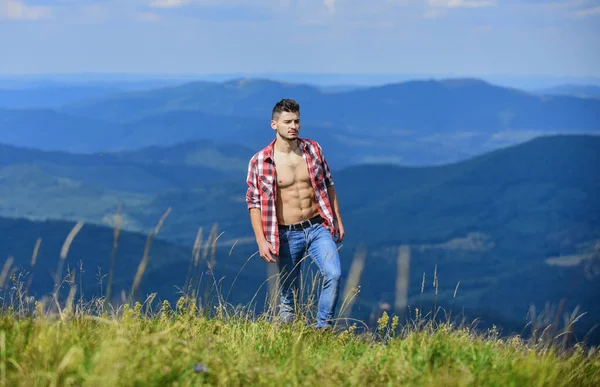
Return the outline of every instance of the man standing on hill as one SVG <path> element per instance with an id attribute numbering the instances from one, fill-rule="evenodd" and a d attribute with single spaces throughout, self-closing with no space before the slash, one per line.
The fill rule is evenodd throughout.
<path id="1" fill-rule="evenodd" d="M 275 133 L 275 139 L 251 158 L 248 169 L 246 201 L 260 256 L 268 263 L 277 262 L 281 286 L 280 300 L 281 306 L 280 316 L 284 322 L 290 322 L 295 315 L 295 291 L 299 291 L 301 262 L 308 252 L 325 279 L 319 300 L 316 328 L 325 328 L 331 326 L 339 296 L 341 269 L 336 244 L 341 242 L 345 235 L 331 173 L 320 145 L 315 141 L 299 138 L 300 122 L 299 105 L 295 100 L 283 99 L 273 107 L 271 125 Z"/>

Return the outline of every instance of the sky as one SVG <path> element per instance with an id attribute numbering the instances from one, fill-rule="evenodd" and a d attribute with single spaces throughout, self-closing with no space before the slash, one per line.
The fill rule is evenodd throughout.
<path id="1" fill-rule="evenodd" d="M 163 0 L 0 0 L 0 74 L 80 73 L 191 74 L 289 72 L 314 73 L 421 73 L 469 75 L 473 76 L 491 74 L 590 77 L 600 77 L 600 0 L 515 1 L 511 0 Z"/>

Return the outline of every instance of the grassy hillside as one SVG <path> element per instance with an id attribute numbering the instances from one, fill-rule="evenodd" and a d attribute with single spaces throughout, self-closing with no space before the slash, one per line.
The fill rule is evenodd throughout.
<path id="1" fill-rule="evenodd" d="M 0 169 L 0 216 L 5 216 L 34 219 L 63 219 L 76 220 L 83 219 L 99 223 L 104 222 L 105 217 L 114 214 L 120 202 L 126 202 L 125 208 L 135 207 L 149 203 L 153 198 L 142 193 L 123 192 L 104 188 L 76 180 L 52 175 L 35 165 L 13 165 Z M 137 220 L 127 217 L 128 227 L 140 227 Z M 146 181 L 148 188 L 150 182 Z"/>
<path id="2" fill-rule="evenodd" d="M 0 108 L 0 140 L 2 144 L 48 150 L 71 150 L 79 152 L 95 152 L 111 146 L 122 131 L 122 126 L 119 124 L 109 123 L 93 119 L 72 116 L 49 109 L 6 109 Z"/>
<path id="3" fill-rule="evenodd" d="M 436 266 L 441 277 L 440 288 L 449 303 L 459 280 L 464 303 L 497 311 L 518 321 L 524 318 L 530 303 L 542 310 L 546 301 L 557 305 L 563 297 L 567 297 L 570 311 L 578 305 L 590 313 L 584 320 L 590 330 L 598 320 L 599 310 L 591 295 L 600 293 L 599 280 L 587 280 L 584 274 L 586 258 L 600 238 L 600 198 L 594 193 L 600 191 L 600 176 L 597 170 L 600 142 L 597 137 L 558 137 L 540 139 L 449 166 L 430 168 L 369 167 L 365 166 L 348 168 L 335 174 L 347 232 L 352 242 L 361 242 L 393 264 L 397 245 L 410 245 L 413 249 L 410 273 L 410 289 L 419 289 L 423 272 L 429 277 Z M 379 278 L 366 293 L 375 295 L 379 283 L 392 284 L 394 277 L 387 265 L 366 265 L 363 278 Z M 579 256 L 583 259 L 574 265 L 548 266 L 547 259 L 569 255 Z M 390 302 L 394 298 L 382 285 L 378 293 Z M 413 304 L 419 297 L 419 292 L 412 291 Z"/>
<path id="4" fill-rule="evenodd" d="M 224 171 L 241 171 L 246 172 L 249 160 L 256 151 L 245 146 L 230 142 L 220 142 L 209 140 L 199 140 L 180 143 L 170 146 L 163 145 L 159 146 L 150 146 L 132 151 L 111 152 L 102 154 L 105 158 L 142 164 L 154 165 L 158 164 L 182 166 L 202 166 Z"/>
<path id="5" fill-rule="evenodd" d="M 93 297 L 106 296 L 115 236 L 114 229 L 85 223 L 78 231 L 74 222 L 52 220 L 40 221 L 0 218 L 0 253 L 8 271 L 2 286 L 5 296 L 12 290 L 8 284 L 14 272 L 26 283 L 29 282 L 29 295 L 39 299 L 53 292 L 56 279 L 64 286 L 64 292 L 68 292 L 70 285 L 61 283 L 72 274 L 76 277 L 77 296 L 89 300 Z M 152 230 L 148 229 L 144 234 L 120 230 L 117 235 L 112 284 L 113 301 L 120 299 L 122 290 L 129 296 L 139 266 L 143 259 L 148 236 Z M 189 263 L 192 256 L 192 249 L 175 245 L 153 236 L 150 244 L 151 249 L 145 264 L 145 270 L 151 270 L 180 262 Z M 175 297 L 174 284 L 183 287 L 186 280 L 185 276 L 170 279 L 164 278 L 171 286 L 170 293 L 164 297 Z M 148 286 L 161 285 L 142 282 L 141 297 L 145 297 Z M 70 242 L 68 236 L 74 229 L 76 232 Z"/>
<path id="6" fill-rule="evenodd" d="M 600 356 L 597 350 L 588 351 L 580 348 L 568 351 L 525 341 L 519 338 L 499 339 L 493 330 L 479 335 L 465 327 L 459 329 L 445 325 L 437 326 L 413 327 L 398 333 L 395 320 L 380 319 L 380 330 L 371 335 L 357 335 L 351 328 L 339 333 L 318 332 L 301 324 L 285 327 L 269 324 L 266 320 L 252 321 L 239 317 L 206 318 L 192 306 L 182 303 L 172 307 L 166 305 L 152 314 L 146 312 L 147 305 L 119 310 L 120 317 L 96 316 L 79 312 L 73 317 L 67 308 L 62 319 L 37 316 L 32 319 L 17 320 L 12 314 L 4 315 L 0 323 L 0 337 L 2 345 L 2 379 L 12 385 L 34 386 L 51 384 L 148 385 L 361 385 L 377 386 L 396 385 L 486 385 L 595 386 L 600 376 Z"/>
<path id="7" fill-rule="evenodd" d="M 517 146 L 507 148 L 451 165 L 429 168 L 416 168 L 359 166 L 344 169 L 335 175 L 349 226 L 358 235 L 369 235 L 367 243 L 376 244 L 401 241 L 407 243 L 440 242 L 473 231 L 489 233 L 515 242 L 515 249 L 520 250 L 531 247 L 530 254 L 544 246 L 572 245 L 598 234 L 600 199 L 594 193 L 600 189 L 600 174 L 595 166 L 600 164 L 600 136 L 552 136 L 534 140 Z M 376 219 L 381 228 L 374 232 L 368 224 L 361 221 L 367 218 Z M 539 236 L 539 244 L 534 244 Z"/>
<path id="8" fill-rule="evenodd" d="M 587 275 L 590 254 L 600 237 L 600 226 L 599 177 L 594 166 L 599 164 L 600 144 L 597 136 L 552 136 L 447 166 L 422 168 L 403 168 L 390 165 L 369 165 L 333 171 L 348 236 L 342 247 L 343 271 L 348 274 L 354 255 L 364 247 L 368 253 L 359 283 L 363 285 L 352 312 L 368 319 L 374 308 L 395 302 L 399 245 L 410 246 L 407 299 L 408 305 L 433 302 L 433 292 L 420 293 L 424 274 L 430 290 L 433 273 L 438 270 L 437 295 L 439 305 L 467 309 L 470 316 L 485 316 L 485 323 L 503 321 L 504 328 L 518 331 L 524 328 L 530 306 L 543 310 L 547 301 L 556 307 L 566 296 L 565 310 L 573 312 L 577 306 L 587 313 L 578 326 L 580 338 L 600 319 L 600 310 L 593 297 L 600 289 L 599 278 Z M 0 187 L 3 215 L 16 216 L 80 219 L 110 224 L 119 202 L 123 202 L 125 228 L 145 232 L 154 226 L 168 207 L 173 210 L 161 230 L 161 236 L 173 242 L 191 247 L 200 228 L 206 235 L 216 222 L 221 235 L 216 253 L 217 259 L 216 277 L 223 280 L 222 285 L 228 292 L 237 276 L 232 296 L 232 302 L 247 302 L 265 279 L 266 266 L 256 259 L 246 262 L 256 251 L 244 199 L 244 172 L 235 180 L 218 182 L 189 186 L 184 180 L 184 168 L 163 163 L 163 155 L 158 151 L 156 160 L 181 173 L 182 184 L 161 193 L 144 192 L 133 193 L 96 187 L 76 180 L 52 175 L 38 168 L 14 166 L 6 167 Z M 190 263 L 182 260 L 165 267 L 149 268 L 147 275 L 151 284 L 171 294 L 174 285 L 165 278 L 184 279 Z M 151 181 L 138 174 L 135 181 L 126 175 L 107 176 L 107 181 L 129 181 L 142 187 L 150 187 Z"/>
<path id="9" fill-rule="evenodd" d="M 594 192 L 598 192 L 598 175 L 593 166 L 597 165 L 600 143 L 595 136 L 556 136 L 540 139 L 451 165 L 425 168 L 403 168 L 394 166 L 368 165 L 336 170 L 334 174 L 347 229 L 356 236 L 351 240 L 370 246 L 438 244 L 473 233 L 483 233 L 492 237 L 496 246 L 495 251 L 526 259 L 542 260 L 547 255 L 572 254 L 580 249 L 576 246 L 598 237 L 598 219 L 600 204 Z M 167 235 L 180 241 L 193 241 L 198 226 L 208 227 L 214 222 L 222 224 L 228 238 L 243 237 L 251 234 L 247 222 L 247 212 L 243 198 L 245 191 L 243 158 L 237 158 L 240 169 L 235 180 L 210 183 L 211 176 L 200 169 L 170 163 L 164 152 L 148 150 L 143 153 L 102 157 L 84 157 L 31 153 L 29 164 L 4 167 L 1 200 L 29 216 L 84 216 L 90 220 L 100 221 L 107 210 L 114 211 L 120 201 L 124 201 L 126 217 L 149 228 L 167 207 L 171 207 L 177 215 L 167 227 Z M 123 168 L 124 159 L 129 157 L 140 163 Z M 94 207 L 102 217 L 89 218 Z M 4 215 L 15 215 L 8 208 L 3 207 Z M 2 161 L 8 163 L 17 158 L 10 155 Z M 379 226 L 375 228 L 366 219 L 372 219 Z M 102 197 L 106 198 L 106 205 L 100 205 Z M 170 189 L 162 192 L 156 188 Z"/>
<path id="10" fill-rule="evenodd" d="M 248 161 L 253 153 L 247 149 L 236 145 L 218 144 L 211 142 L 195 142 L 182 144 L 171 147 L 158 147 L 143 148 L 137 151 L 87 154 L 76 154 L 64 152 L 48 151 L 0 145 L 0 172 L 12 181 L 13 188 L 17 188 L 19 180 L 31 187 L 35 186 L 36 182 L 54 178 L 73 181 L 73 185 L 86 185 L 103 189 L 152 195 L 168 189 L 194 187 L 213 182 L 242 177 L 245 175 Z M 39 177 L 25 183 L 23 174 L 36 172 Z M 5 181 L 4 185 L 10 184 Z"/>

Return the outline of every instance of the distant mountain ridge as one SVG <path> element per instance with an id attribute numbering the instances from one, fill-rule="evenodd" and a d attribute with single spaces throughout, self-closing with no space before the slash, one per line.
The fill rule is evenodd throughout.
<path id="1" fill-rule="evenodd" d="M 112 86 L 91 86 L 87 85 L 71 86 L 50 86 L 30 88 L 7 89 L 3 89 L 0 83 L 0 107 L 5 108 L 56 108 L 79 101 L 84 100 L 110 96 L 125 91 L 125 90 Z"/>
<path id="2" fill-rule="evenodd" d="M 553 232 L 559 232 L 561 227 L 573 230 L 584 240 L 600 236 L 594 222 L 600 225 L 600 199 L 590 193 L 600 191 L 600 173 L 596 167 L 600 162 L 600 136 L 559 135 L 543 137 L 518 145 L 497 150 L 456 163 L 438 167 L 362 166 L 352 166 L 337 172 L 336 177 L 340 192 L 352 192 L 344 206 L 357 236 L 368 232 L 370 224 L 361 222 L 365 218 L 378 219 L 379 224 L 390 224 L 372 235 L 369 243 L 378 244 L 395 243 L 399 238 L 408 243 L 421 243 L 425 240 L 440 242 L 467 233 L 475 226 L 485 232 L 498 231 L 524 233 L 542 233 L 556 227 Z M 507 223 L 519 217 L 528 218 L 526 231 L 511 230 Z M 534 251 L 544 245 L 547 249 L 550 245 L 547 240 L 536 246 L 531 239 L 526 246 Z M 397 214 L 403 214 L 397 227 L 391 227 Z M 426 230 L 436 223 L 440 226 L 435 234 Z M 576 219 L 587 219 L 582 225 L 569 224 Z M 461 214 L 468 214 L 463 225 L 458 226 Z M 419 233 L 419 225 L 426 227 Z M 381 187 L 382 192 L 373 187 Z"/>
<path id="3" fill-rule="evenodd" d="M 58 178 L 81 182 L 92 187 L 100 187 L 105 189 L 154 194 L 175 187 L 192 187 L 217 181 L 231 179 L 237 176 L 243 176 L 246 172 L 247 161 L 252 153 L 248 150 L 235 144 L 215 144 L 209 141 L 180 144 L 172 147 L 158 147 L 143 148 L 137 151 L 87 154 L 77 154 L 55 151 L 43 151 L 0 144 L 0 173 L 19 166 L 19 171 L 48 176 L 45 181 L 50 181 L 52 176 Z"/>
<path id="4" fill-rule="evenodd" d="M 542 89 L 537 90 L 537 92 L 543 95 L 561 95 L 572 96 L 582 98 L 589 98 L 600 99 L 600 86 L 592 85 L 582 85 L 569 84 L 565 85 L 558 86 Z"/>
<path id="5" fill-rule="evenodd" d="M 71 114 L 119 122 L 152 114 L 174 110 L 195 110 L 214 114 L 261 118 L 267 116 L 275 102 L 284 97 L 295 98 L 301 103 L 303 115 L 307 123 L 323 125 L 336 125 L 342 130 L 355 126 L 364 126 L 364 130 L 384 131 L 396 128 L 412 131 L 434 131 L 464 130 L 493 131 L 509 129 L 566 130 L 598 130 L 597 118 L 600 111 L 600 101 L 587 101 L 572 97 L 543 98 L 520 90 L 498 87 L 476 79 L 452 79 L 440 81 L 413 81 L 348 91 L 324 93 L 312 86 L 253 79 L 240 79 L 233 81 L 218 83 L 199 82 L 142 93 L 128 93 L 95 102 L 80 103 L 62 110 Z"/>
<path id="6" fill-rule="evenodd" d="M 546 134 L 579 133 L 600 133 L 600 100 L 561 96 L 549 97 L 510 88 L 498 87 L 476 79 L 421 80 L 334 92 L 326 92 L 308 85 L 277 82 L 260 79 L 239 79 L 225 82 L 190 82 L 183 85 L 123 93 L 104 98 L 77 102 L 56 110 L 42 109 L 0 109 L 0 142 L 16 146 L 84 153 L 135 150 L 151 146 L 172 145 L 203 140 L 238 144 L 256 151 L 272 140 L 274 134 L 270 126 L 270 113 L 274 103 L 282 98 L 295 98 L 301 103 L 302 121 L 301 135 L 319 140 L 332 163 L 341 167 L 358 164 L 390 162 L 402 165 L 439 165 L 484 153 L 502 146 L 515 144 Z"/>
<path id="7" fill-rule="evenodd" d="M 349 215 L 347 222 L 355 227 L 359 235 L 369 235 L 370 244 L 379 245 L 396 241 L 399 236 L 425 238 L 414 243 L 437 243 L 468 233 L 474 219 L 480 219 L 476 224 L 483 225 L 492 220 L 477 212 L 499 200 L 496 210 L 507 211 L 504 205 L 519 206 L 520 197 L 518 191 L 531 196 L 531 207 L 547 208 L 558 205 L 554 212 L 559 208 L 587 208 L 588 216 L 596 212 L 594 197 L 586 193 L 597 189 L 598 173 L 594 168 L 599 163 L 600 145 L 599 136 L 564 135 L 545 137 L 444 166 L 426 167 L 402 167 L 395 165 L 362 165 L 342 168 L 332 163 L 334 175 L 341 193 L 341 206 Z M 44 191 L 36 188 L 36 181 L 25 177 L 19 180 L 18 173 L 41 174 L 123 193 L 144 195 L 136 199 L 126 199 L 126 207 L 131 209 L 129 215 L 141 225 L 156 217 L 169 206 L 176 206 L 175 213 L 180 211 L 199 221 L 227 223 L 229 236 L 241 236 L 248 232 L 246 223 L 239 220 L 246 212 L 243 200 L 247 159 L 252 150 L 227 148 L 231 153 L 213 154 L 211 142 L 198 145 L 200 160 L 194 160 L 194 147 L 189 154 L 183 151 L 189 144 L 164 148 L 148 148 L 144 151 L 97 155 L 69 155 L 1 147 L 0 165 L 12 175 L 6 195 L 18 188 L 20 197 L 44 197 Z M 396 213 L 401 214 L 405 226 L 385 227 L 370 236 L 369 225 L 361 223 L 364 218 L 386 219 Z M 171 229 L 178 240 L 189 240 L 195 228 L 181 225 Z M 216 160 L 220 158 L 237 162 L 235 169 L 215 169 L 220 165 L 207 166 L 203 160 Z M 464 214 L 472 214 L 462 231 L 454 229 L 461 216 L 451 208 L 462 208 Z M 429 229 L 443 217 L 448 223 L 447 231 L 432 234 Z M 566 195 L 557 202 L 545 202 L 547 196 Z M 502 223 L 501 217 L 489 224 L 497 229 Z M 426 228 L 415 235 L 416 223 Z M 583 197 L 570 197 L 583 188 Z M 118 203 L 119 198 L 111 195 L 114 209 Z M 44 202 L 35 205 L 43 214 Z M 77 210 L 66 209 L 66 213 L 77 214 Z M 205 213 L 208 218 L 199 217 L 197 213 Z M 474 196 L 466 203 L 468 193 Z M 569 193 L 572 184 L 577 190 Z M 57 207 L 53 206 L 51 212 L 56 213 Z M 208 158 L 201 156 L 208 150 Z M 572 204 L 561 200 L 575 200 Z M 538 226 L 544 224 L 535 219 Z M 583 211 L 576 216 L 585 216 Z M 24 202 L 22 208 L 30 206 Z M 72 183 L 69 189 L 74 193 Z"/>

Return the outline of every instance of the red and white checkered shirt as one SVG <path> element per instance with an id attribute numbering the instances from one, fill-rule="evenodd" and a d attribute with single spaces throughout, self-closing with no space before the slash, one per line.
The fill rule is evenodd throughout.
<path id="1" fill-rule="evenodd" d="M 251 159 L 248 167 L 246 201 L 249 209 L 256 208 L 261 210 L 262 227 L 265 238 L 275 249 L 279 254 L 279 235 L 275 204 L 277 192 L 276 171 L 273 153 L 273 147 L 275 139 L 270 144 L 255 154 Z M 298 138 L 298 144 L 308 168 L 310 178 L 314 191 L 318 209 L 321 216 L 324 220 L 323 224 L 331 233 L 334 238 L 338 234 L 337 225 L 326 189 L 334 185 L 330 170 L 320 145 L 315 141 Z"/>

